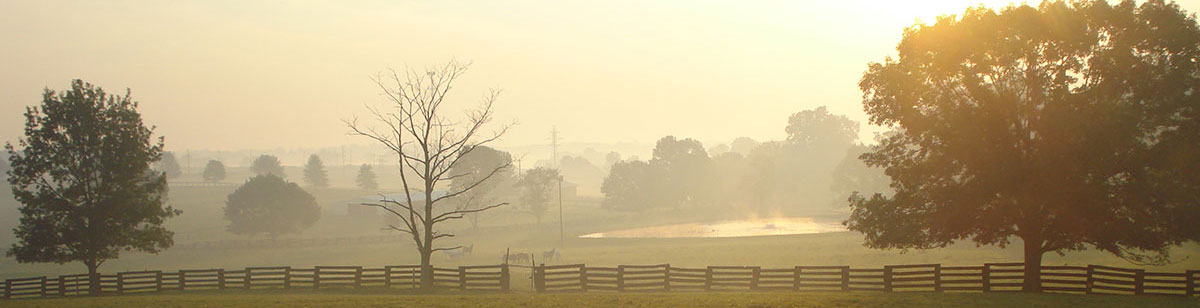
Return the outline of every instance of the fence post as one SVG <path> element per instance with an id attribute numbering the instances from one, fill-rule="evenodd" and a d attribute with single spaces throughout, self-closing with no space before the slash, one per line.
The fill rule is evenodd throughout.
<path id="1" fill-rule="evenodd" d="M 1094 265 L 1088 265 L 1086 272 L 1086 277 L 1085 294 L 1093 294 L 1094 274 Z"/>
<path id="2" fill-rule="evenodd" d="M 508 264 L 502 264 L 501 269 L 500 282 L 501 292 L 510 292 L 510 287 L 509 268 Z"/>
<path id="3" fill-rule="evenodd" d="M 982 270 L 981 274 L 982 284 L 982 292 L 991 292 L 991 284 L 990 273 L 991 265 L 985 263 Z"/>
<path id="4" fill-rule="evenodd" d="M 124 273 L 120 271 L 117 275 L 117 294 L 119 295 L 123 294 L 124 288 Z"/>
<path id="5" fill-rule="evenodd" d="M 883 274 L 884 292 L 893 292 L 892 276 L 893 270 L 892 266 L 885 266 Z"/>
<path id="6" fill-rule="evenodd" d="M 467 289 L 467 272 L 465 267 L 464 266 L 460 266 L 458 271 L 459 277 L 460 291 L 466 291 Z"/>
<path id="7" fill-rule="evenodd" d="M 186 291 L 186 276 L 187 270 L 180 270 L 179 273 L 179 281 L 180 291 Z"/>
<path id="8" fill-rule="evenodd" d="M 588 284 L 587 286 L 588 278 L 586 265 L 581 265 L 580 268 L 580 285 L 581 289 L 584 293 L 588 291 Z"/>
<path id="9" fill-rule="evenodd" d="M 12 291 L 11 280 L 6 280 L 5 283 L 5 294 L 4 292 L 5 299 L 10 299 L 12 296 Z M 1190 278 L 1189 276 L 1189 280 L 1190 282 Z"/>
<path id="10" fill-rule="evenodd" d="M 159 271 L 155 271 L 155 292 L 161 292 L 162 288 L 163 281 L 162 280 L 162 272 L 161 270 Z"/>
<path id="11" fill-rule="evenodd" d="M 619 265 L 618 267 L 617 278 L 617 291 L 619 292 L 623 292 L 624 290 L 624 279 L 625 265 Z"/>
<path id="12" fill-rule="evenodd" d="M 1135 290 L 1134 295 L 1144 295 L 1144 291 L 1145 269 L 1138 269 L 1135 273 L 1135 277 L 1134 282 L 1135 286 Z"/>
<path id="13" fill-rule="evenodd" d="M 1186 287 L 1185 294 L 1190 297 L 1196 295 L 1196 289 L 1195 291 L 1196 285 L 1194 280 L 1194 276 L 1196 271 L 1189 270 L 1185 272 L 1185 283 Z"/>
<path id="14" fill-rule="evenodd" d="M 841 286 L 843 291 L 849 291 L 850 289 L 850 267 L 848 266 L 842 266 L 841 269 L 841 280 L 842 286 Z"/>
<path id="15" fill-rule="evenodd" d="M 66 289 L 66 275 L 60 275 L 58 279 L 58 296 L 62 297 L 66 297 L 67 296 Z"/>
<path id="16" fill-rule="evenodd" d="M 751 290 L 755 290 L 759 288 L 758 287 L 760 280 L 761 268 L 760 266 L 756 266 L 751 268 L 752 272 L 750 287 Z"/>
<path id="17" fill-rule="evenodd" d="M 712 286 L 713 274 L 713 270 L 711 266 L 710 266 L 706 268 L 706 269 L 704 286 L 706 291 L 711 290 Z"/>
<path id="18" fill-rule="evenodd" d="M 354 288 L 357 289 L 361 288 L 362 276 L 362 272 L 363 270 L 362 266 L 357 266 L 355 269 L 354 284 Z"/>
<path id="19" fill-rule="evenodd" d="M 315 290 L 319 289 L 320 283 L 320 266 L 314 266 L 313 276 L 312 281 L 313 279 L 313 289 Z"/>
<path id="20" fill-rule="evenodd" d="M 534 269 L 534 274 L 535 292 L 545 292 L 545 274 L 544 263 L 543 265 L 535 266 Z"/>
<path id="21" fill-rule="evenodd" d="M 218 289 L 221 290 L 225 289 L 226 287 L 225 271 L 222 267 L 221 269 L 218 269 Z"/>
<path id="22" fill-rule="evenodd" d="M 795 291 L 799 291 L 801 282 L 801 276 L 802 268 L 799 266 L 795 266 L 793 269 L 793 290 Z"/>
<path id="23" fill-rule="evenodd" d="M 284 272 L 283 285 L 284 289 L 290 289 L 292 281 L 291 268 L 290 266 L 286 266 L 285 268 L 284 266 Z"/>
<path id="24" fill-rule="evenodd" d="M 48 295 L 48 290 L 47 286 L 48 280 L 46 276 L 42 276 L 41 278 L 40 295 L 42 297 L 47 297 Z"/>
<path id="25" fill-rule="evenodd" d="M 942 275 L 942 268 L 941 264 L 934 264 L 934 286 L 935 292 L 943 292 L 942 281 L 941 277 Z"/>
<path id="26" fill-rule="evenodd" d="M 388 266 L 384 266 L 384 278 L 385 288 L 391 288 L 392 286 L 392 268 L 394 267 Z"/>
<path id="27" fill-rule="evenodd" d="M 671 285 L 670 287 L 671 279 L 671 268 L 669 263 L 664 265 L 665 266 L 664 279 L 664 290 L 668 292 L 671 291 Z"/>

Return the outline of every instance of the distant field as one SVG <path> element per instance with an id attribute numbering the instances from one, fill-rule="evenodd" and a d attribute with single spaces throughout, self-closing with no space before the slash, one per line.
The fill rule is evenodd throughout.
<path id="1" fill-rule="evenodd" d="M 847 265 L 857 267 L 878 267 L 889 264 L 939 263 L 949 265 L 977 265 L 987 262 L 1021 262 L 1020 242 L 1014 242 L 1008 249 L 964 243 L 941 249 L 907 252 L 874 250 L 862 246 L 862 235 L 852 232 L 736 238 L 625 239 L 576 238 L 583 234 L 629 228 L 689 222 L 745 218 L 736 215 L 687 210 L 676 212 L 615 212 L 599 208 L 594 198 L 565 204 L 565 239 L 559 242 L 557 211 L 549 214 L 539 227 L 531 216 L 508 208 L 484 214 L 478 230 L 471 230 L 469 223 L 463 220 L 443 227 L 459 236 L 443 240 L 444 245 L 474 245 L 474 256 L 452 260 L 441 254 L 434 255 L 434 265 L 448 267 L 462 265 L 499 264 L 506 249 L 516 252 L 533 252 L 540 264 L 540 252 L 554 248 L 560 249 L 563 263 L 585 263 L 598 266 L 625 264 L 669 264 L 681 267 L 699 267 L 711 265 L 760 265 L 766 267 L 787 267 L 799 265 Z M 251 266 L 279 266 L 310 267 L 316 265 L 360 265 L 369 267 L 418 263 L 419 259 L 411 242 L 397 235 L 394 242 L 354 243 L 314 247 L 256 248 L 189 248 L 188 243 L 209 240 L 235 240 L 248 238 L 227 233 L 221 209 L 226 196 L 234 187 L 172 187 L 170 204 L 185 211 L 182 215 L 167 222 L 168 228 L 176 232 L 176 247 L 156 255 L 124 252 L 119 259 L 107 262 L 100 269 L 106 273 L 136 270 L 165 270 L 221 268 L 233 269 Z M 287 238 L 325 238 L 349 236 L 377 236 L 385 233 L 379 230 L 383 220 L 377 217 L 357 218 L 347 216 L 347 201 L 372 193 L 356 189 L 330 188 L 311 190 L 324 210 L 317 225 L 301 234 L 283 236 Z M 0 279 L 83 273 L 87 270 L 78 263 L 56 264 L 20 264 L 11 258 L 0 258 Z M 1136 267 L 1118 258 L 1096 251 L 1068 253 L 1065 257 L 1047 253 L 1044 265 L 1084 265 L 1089 264 Z M 10 230 L 16 223 L 16 205 L 7 190 L 0 190 L 0 249 L 6 250 L 13 240 Z M 1183 262 L 1161 267 L 1148 267 L 1152 271 L 1177 271 L 1200 268 L 1200 245 L 1189 244 L 1171 253 Z M 513 289 L 530 289 L 529 271 L 524 269 L 513 269 Z M 821 219 L 838 220 L 830 215 Z"/>
<path id="2" fill-rule="evenodd" d="M 521 293 L 509 294 L 463 294 L 407 295 L 336 292 L 304 293 L 276 291 L 245 291 L 239 292 L 138 295 L 114 297 L 0 301 L 0 307 L 278 307 L 913 307 L 1198 307 L 1200 303 L 1197 299 L 1178 297 L 1149 297 L 1082 295 L 998 293 L 982 294 L 954 293 L 797 293 L 783 292 L 761 293 L 576 293 L 542 294 Z"/>

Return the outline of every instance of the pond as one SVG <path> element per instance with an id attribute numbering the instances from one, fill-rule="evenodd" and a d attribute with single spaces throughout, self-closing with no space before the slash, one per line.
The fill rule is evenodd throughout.
<path id="1" fill-rule="evenodd" d="M 785 218 L 749 219 L 698 223 L 688 223 L 627 229 L 614 231 L 593 233 L 579 236 L 583 238 L 709 238 L 807 234 L 846 231 L 845 227 L 835 222 L 817 222 L 808 217 L 789 217 Z"/>

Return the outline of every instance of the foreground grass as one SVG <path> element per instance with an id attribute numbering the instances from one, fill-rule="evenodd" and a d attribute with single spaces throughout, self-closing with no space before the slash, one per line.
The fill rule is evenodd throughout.
<path id="1" fill-rule="evenodd" d="M 779 292 L 761 293 L 743 292 L 707 293 L 571 293 L 549 294 L 516 293 L 510 294 L 469 294 L 453 293 L 426 295 L 404 295 L 350 291 L 336 292 L 226 291 L 227 292 L 173 293 L 91 298 L 43 299 L 0 301 L 0 307 L 340 307 L 781 307 L 1200 307 L 1200 300 L 1180 297 L 1041 294 L 997 293 L 982 294 L 972 293 L 801 293 Z"/>

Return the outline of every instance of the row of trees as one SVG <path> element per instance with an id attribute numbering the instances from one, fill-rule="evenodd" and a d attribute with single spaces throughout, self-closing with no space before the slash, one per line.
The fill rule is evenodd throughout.
<path id="1" fill-rule="evenodd" d="M 637 211 L 658 208 L 725 208 L 752 212 L 762 215 L 803 208 L 826 210 L 833 200 L 844 200 L 851 190 L 878 192 L 887 191 L 881 170 L 867 168 L 855 159 L 865 148 L 855 144 L 859 125 L 844 116 L 830 114 L 823 106 L 815 109 L 798 112 L 789 118 L 786 140 L 759 143 L 747 138 L 737 138 L 732 148 L 722 145 L 707 151 L 699 141 L 668 136 L 659 140 L 649 161 L 628 160 L 614 163 L 600 190 L 606 195 L 602 205 L 612 209 Z M 839 191 L 836 196 L 830 189 Z"/>

